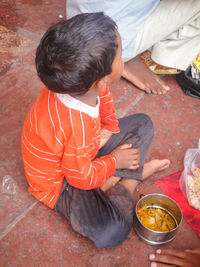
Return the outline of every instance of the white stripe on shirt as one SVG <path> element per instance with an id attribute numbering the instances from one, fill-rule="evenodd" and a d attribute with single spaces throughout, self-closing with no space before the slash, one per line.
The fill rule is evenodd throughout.
<path id="1" fill-rule="evenodd" d="M 59 163 L 59 161 L 57 160 L 53 160 L 48 158 L 44 158 L 39 156 L 30 150 L 26 145 L 24 141 L 23 142 L 23 143 L 27 150 L 33 155 L 40 159 L 49 161 L 57 163 Z"/>
<path id="2" fill-rule="evenodd" d="M 63 146 L 63 144 L 62 143 L 56 135 L 56 133 L 55 126 L 51 115 L 50 108 L 50 104 L 49 106 L 50 102 L 50 90 L 48 93 L 48 111 L 50 119 L 51 122 L 53 127 L 54 131 L 55 138 L 60 145 Z"/>
<path id="3" fill-rule="evenodd" d="M 85 128 L 83 120 L 82 114 L 80 111 L 80 116 L 82 128 L 82 146 L 85 147 Z"/>
<path id="4" fill-rule="evenodd" d="M 61 124 L 60 116 L 58 112 L 57 101 L 56 96 L 55 98 L 55 93 L 54 95 L 55 101 L 55 105 L 56 111 L 58 118 L 60 128 L 64 136 L 66 142 L 66 136 L 62 127 Z"/>

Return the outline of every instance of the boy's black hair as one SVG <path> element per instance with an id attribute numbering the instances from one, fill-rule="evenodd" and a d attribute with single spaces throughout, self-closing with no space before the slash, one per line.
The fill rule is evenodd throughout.
<path id="1" fill-rule="evenodd" d="M 52 91 L 60 93 L 67 93 L 73 95 L 80 95 L 86 93 L 95 81 L 96 81 L 112 72 L 112 64 L 115 57 L 118 46 L 116 34 L 116 24 L 111 18 L 103 14 L 103 12 L 96 13 L 86 13 L 75 16 L 68 20 L 59 23 L 49 28 L 42 38 L 36 52 L 36 66 L 38 74 L 42 82 Z"/>

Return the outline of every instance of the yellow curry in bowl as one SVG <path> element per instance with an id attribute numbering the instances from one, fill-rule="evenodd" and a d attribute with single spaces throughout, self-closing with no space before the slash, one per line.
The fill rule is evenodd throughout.
<path id="1" fill-rule="evenodd" d="M 144 206 L 137 211 L 137 215 L 140 221 L 145 227 L 150 229 L 154 231 L 163 232 L 167 232 L 172 230 L 176 228 L 177 225 L 174 219 L 166 210 L 159 207 L 150 207 Z"/>

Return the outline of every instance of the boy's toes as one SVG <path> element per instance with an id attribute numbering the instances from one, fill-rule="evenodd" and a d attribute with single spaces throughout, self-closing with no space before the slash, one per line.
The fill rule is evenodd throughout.
<path id="1" fill-rule="evenodd" d="M 161 171 L 169 167 L 170 163 L 170 160 L 166 159 L 162 159 L 164 160 L 160 160 L 160 165 L 158 169 L 158 171 Z"/>

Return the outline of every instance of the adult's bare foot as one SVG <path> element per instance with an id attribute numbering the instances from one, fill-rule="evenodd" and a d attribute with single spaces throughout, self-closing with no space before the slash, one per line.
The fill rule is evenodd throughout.
<path id="1" fill-rule="evenodd" d="M 149 70 L 147 66 L 140 60 L 139 56 L 138 56 L 134 58 L 125 63 L 124 68 L 124 70 L 122 76 L 123 77 L 130 82 L 142 90 L 149 94 L 152 93 L 157 95 L 166 94 L 170 89 L 170 87 L 163 81 L 162 81 L 160 77 Z"/>
<path id="2" fill-rule="evenodd" d="M 158 160 L 160 159 L 155 159 L 153 160 L 152 160 L 144 164 L 142 178 L 144 180 L 155 173 L 164 170 L 169 167 L 170 163 L 171 162 L 167 159 Z"/>

